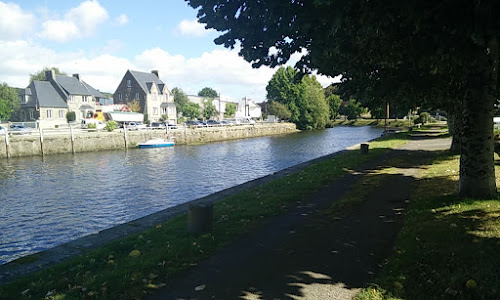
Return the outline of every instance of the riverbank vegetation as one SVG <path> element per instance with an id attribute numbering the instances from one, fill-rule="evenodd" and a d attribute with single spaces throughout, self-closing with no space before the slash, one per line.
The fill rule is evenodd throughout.
<path id="1" fill-rule="evenodd" d="M 500 293 L 500 276 L 498 272 L 500 265 L 498 254 L 500 243 L 500 202 L 498 198 L 488 198 L 483 200 L 461 199 L 457 194 L 459 175 L 459 157 L 444 154 L 435 160 L 425 171 L 423 177 L 416 186 L 416 190 L 412 195 L 410 205 L 405 216 L 404 226 L 398 237 L 394 250 L 394 254 L 383 268 L 381 274 L 373 285 L 365 289 L 357 296 L 357 300 L 376 299 L 496 299 Z M 497 185 L 500 172 L 500 166 L 496 165 Z"/>
<path id="2" fill-rule="evenodd" d="M 346 151 L 326 160 L 314 164 L 296 173 L 275 180 L 267 184 L 230 196 L 214 205 L 214 228 L 212 233 L 196 237 L 190 236 L 186 231 L 187 215 L 182 215 L 148 230 L 113 242 L 67 261 L 19 279 L 0 287 L 0 298 L 5 299 L 30 298 L 66 299 L 99 297 L 112 299 L 121 298 L 140 298 L 152 291 L 165 285 L 168 280 L 178 272 L 189 268 L 222 247 L 229 244 L 242 234 L 260 226 L 266 218 L 280 214 L 286 211 L 288 207 L 300 201 L 306 201 L 308 196 L 322 188 L 334 179 L 342 176 L 351 169 L 390 150 L 390 149 L 406 143 L 406 134 L 388 136 L 370 143 L 370 154 L 360 156 L 358 150 Z M 36 260 L 36 256 L 25 258 L 24 261 Z"/>

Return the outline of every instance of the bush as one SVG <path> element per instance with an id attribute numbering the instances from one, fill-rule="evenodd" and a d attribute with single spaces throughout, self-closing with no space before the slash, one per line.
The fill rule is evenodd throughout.
<path id="1" fill-rule="evenodd" d="M 87 127 L 89 128 L 87 129 L 96 129 L 97 127 L 98 126 L 94 123 L 88 123 Z"/>
<path id="2" fill-rule="evenodd" d="M 432 122 L 434 120 L 430 114 L 431 113 L 426 112 L 422 112 L 419 116 L 415 121 L 415 123 L 419 123 L 423 125 L 426 123 Z"/>
<path id="3" fill-rule="evenodd" d="M 76 113 L 73 111 L 71 111 L 66 114 L 66 118 L 68 122 L 71 122 L 76 120 Z"/>
<path id="4" fill-rule="evenodd" d="M 117 127 L 118 129 L 118 123 L 116 121 L 110 120 L 111 121 L 107 121 L 106 124 L 105 129 L 110 132 L 116 129 Z"/>

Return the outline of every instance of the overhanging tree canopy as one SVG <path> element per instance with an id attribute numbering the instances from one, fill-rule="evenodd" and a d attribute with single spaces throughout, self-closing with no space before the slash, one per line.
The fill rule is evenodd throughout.
<path id="1" fill-rule="evenodd" d="M 354 91 L 363 91 L 375 101 L 423 101 L 446 103 L 457 101 L 463 103 L 462 135 L 462 150 L 460 164 L 460 196 L 489 197 L 496 195 L 493 158 L 492 126 L 493 104 L 498 95 L 498 37 L 500 30 L 500 2 L 493 0 L 480 1 L 464 0 L 435 1 L 431 0 L 411 1 L 389 0 L 374 1 L 356 0 L 298 0 L 263 2 L 259 1 L 187 0 L 192 7 L 197 8 L 199 21 L 221 32 L 215 43 L 234 49 L 238 42 L 241 55 L 255 67 L 263 65 L 275 66 L 287 62 L 293 53 L 308 50 L 296 66 L 304 70 L 317 69 L 320 73 L 331 76 L 342 75 L 342 81 Z"/>

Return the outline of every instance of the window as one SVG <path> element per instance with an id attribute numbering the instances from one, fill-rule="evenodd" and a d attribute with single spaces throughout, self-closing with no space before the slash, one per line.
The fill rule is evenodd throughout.
<path id="1" fill-rule="evenodd" d="M 88 102 L 88 97 L 86 96 L 82 96 L 82 102 Z"/>
<path id="2" fill-rule="evenodd" d="M 117 95 L 119 96 L 118 99 L 119 97 L 119 101 L 123 101 L 122 94 Z"/>
<path id="3" fill-rule="evenodd" d="M 47 119 L 52 119 L 52 110 L 49 109 L 46 111 L 47 115 Z"/>
<path id="4" fill-rule="evenodd" d="M 130 88 L 131 86 L 131 80 L 129 80 L 131 79 L 127 80 L 127 87 Z"/>
<path id="5" fill-rule="evenodd" d="M 163 107 L 161 109 L 162 114 L 167 114 L 167 108 Z"/>
<path id="6" fill-rule="evenodd" d="M 159 108 L 155 107 L 153 109 L 153 115 L 158 115 L 158 109 Z"/>
<path id="7" fill-rule="evenodd" d="M 140 96 L 138 92 L 136 92 L 135 97 L 136 100 L 140 100 Z"/>
<path id="8" fill-rule="evenodd" d="M 64 119 L 65 117 L 64 110 L 59 110 L 58 115 L 59 113 L 59 119 Z"/>
<path id="9" fill-rule="evenodd" d="M 75 101 L 74 95 L 70 95 L 69 98 L 69 103 L 74 103 Z"/>
<path id="10" fill-rule="evenodd" d="M 34 111 L 33 110 L 29 110 L 29 119 L 32 120 L 34 119 Z"/>

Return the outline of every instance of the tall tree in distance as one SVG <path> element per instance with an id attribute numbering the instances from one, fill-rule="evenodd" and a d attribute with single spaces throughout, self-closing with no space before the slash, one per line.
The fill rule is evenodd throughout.
<path id="1" fill-rule="evenodd" d="M 225 108 L 224 117 L 228 118 L 230 117 L 234 117 L 236 112 L 236 104 L 231 102 L 227 102 L 225 106 Z"/>
<path id="2" fill-rule="evenodd" d="M 7 85 L 7 83 L 2 83 L 0 86 L 0 120 L 7 120 L 11 118 L 13 112 L 17 111 L 20 107 L 20 102 L 18 98 L 18 93 L 16 89 Z"/>
<path id="3" fill-rule="evenodd" d="M 190 119 L 197 119 L 201 114 L 201 108 L 197 103 L 189 102 L 183 107 L 182 114 L 183 116 Z"/>
<path id="4" fill-rule="evenodd" d="M 133 99 L 132 101 L 127 104 L 129 105 L 127 105 L 132 112 L 140 112 L 141 110 L 141 106 L 138 100 L 137 99 Z"/>
<path id="5" fill-rule="evenodd" d="M 172 93 L 174 96 L 174 102 L 176 106 L 177 111 L 180 112 L 182 111 L 184 106 L 189 102 L 189 100 L 187 96 L 183 91 L 183 90 L 177 87 L 176 87 L 172 89 Z"/>
<path id="6" fill-rule="evenodd" d="M 55 74 L 58 75 L 67 75 L 67 74 L 59 70 L 58 68 L 54 67 L 51 68 L 45 67 L 43 69 L 33 74 L 30 74 L 30 83 L 35 80 L 40 81 L 47 81 L 46 74 L 47 70 L 48 71 L 54 70 Z"/>
<path id="7" fill-rule="evenodd" d="M 214 104 L 212 99 L 206 99 L 203 104 L 203 111 L 202 113 L 204 118 L 209 119 L 213 116 L 215 116 L 218 112 Z"/>
<path id="8" fill-rule="evenodd" d="M 198 96 L 203 97 L 209 99 L 214 99 L 218 97 L 218 92 L 213 89 L 209 87 L 205 87 L 200 91 L 198 92 Z"/>

